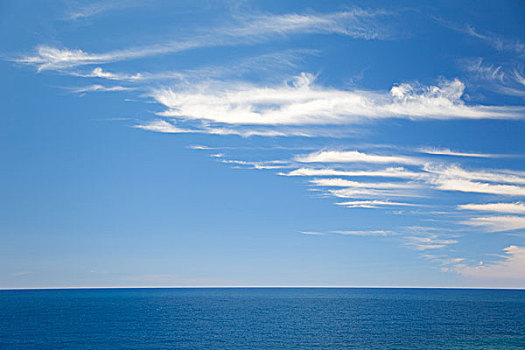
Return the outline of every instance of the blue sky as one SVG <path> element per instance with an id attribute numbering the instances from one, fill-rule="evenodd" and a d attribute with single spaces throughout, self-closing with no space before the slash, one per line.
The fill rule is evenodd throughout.
<path id="1" fill-rule="evenodd" d="M 375 1 L 146 1 L 121 0 L 112 2 L 56 1 L 4 1 L 0 3 L 1 137 L 0 288 L 143 286 L 404 286 L 525 288 L 525 33 L 523 1 L 502 1 L 485 3 L 448 1 L 436 3 Z"/>

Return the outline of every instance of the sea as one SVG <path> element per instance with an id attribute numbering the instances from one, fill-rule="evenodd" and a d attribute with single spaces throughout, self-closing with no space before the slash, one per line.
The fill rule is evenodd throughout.
<path id="1" fill-rule="evenodd" d="M 86 289 L 64 290 L 0 290 L 0 349 L 525 349 L 525 290 L 358 288 L 174 288 L 170 289 Z"/>

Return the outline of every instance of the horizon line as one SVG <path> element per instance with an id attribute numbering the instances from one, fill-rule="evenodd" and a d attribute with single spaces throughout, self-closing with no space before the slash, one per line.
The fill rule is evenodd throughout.
<path id="1" fill-rule="evenodd" d="M 238 286 L 88 286 L 52 287 L 0 287 L 0 291 L 45 290 L 88 290 L 111 289 L 267 289 L 271 288 L 280 289 L 362 289 L 448 289 L 475 290 L 525 290 L 525 287 L 489 287 L 483 286 L 465 287 L 439 286 L 441 287 L 421 286 L 329 286 L 305 286 L 307 285 L 295 286 L 269 285 L 259 286 L 242 285 Z"/>

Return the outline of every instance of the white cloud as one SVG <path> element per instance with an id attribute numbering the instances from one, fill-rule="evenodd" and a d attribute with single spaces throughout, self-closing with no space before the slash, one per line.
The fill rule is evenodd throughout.
<path id="1" fill-rule="evenodd" d="M 74 72 L 70 74 L 81 77 L 90 78 L 101 78 L 111 80 L 136 81 L 145 79 L 145 77 L 143 74 L 139 73 L 133 75 L 121 73 L 115 73 L 103 70 L 104 69 L 100 67 L 96 67 L 91 71 L 87 73 L 80 73 Z M 183 77 L 180 73 L 179 75 L 173 75 L 173 77 Z"/>
<path id="2" fill-rule="evenodd" d="M 302 231 L 299 233 L 306 235 L 314 235 L 312 236 L 324 235 L 324 234 L 320 232 L 308 231 Z"/>
<path id="3" fill-rule="evenodd" d="M 385 206 L 392 206 L 396 207 L 397 206 L 418 206 L 417 204 L 405 203 L 400 202 L 396 202 L 377 200 L 363 200 L 359 201 L 353 201 L 339 202 L 335 204 L 337 205 L 344 206 L 350 208 L 377 208 Z"/>
<path id="4" fill-rule="evenodd" d="M 402 156 L 380 155 L 363 153 L 358 151 L 321 151 L 303 155 L 295 156 L 295 160 L 302 163 L 349 163 L 353 162 L 370 163 L 380 164 L 393 163 L 413 165 L 418 164 L 422 164 L 423 160 L 416 158 L 406 156 Z"/>
<path id="5" fill-rule="evenodd" d="M 391 235 L 394 233 L 390 231 L 381 230 L 363 231 L 351 231 L 339 230 L 337 231 L 331 231 L 331 233 L 334 233 L 342 235 L 359 236 L 384 236 Z"/>
<path id="6" fill-rule="evenodd" d="M 190 145 L 192 146 L 188 146 L 188 148 L 196 150 L 213 150 L 214 148 L 204 145 Z"/>
<path id="7" fill-rule="evenodd" d="M 323 178 L 317 179 L 318 178 L 310 180 L 309 182 L 317 186 L 336 187 L 345 187 L 352 188 L 350 187 L 361 188 L 389 189 L 403 189 L 414 188 L 418 187 L 417 185 L 404 183 L 385 183 L 387 182 L 377 183 L 361 182 L 353 181 L 337 178 Z"/>
<path id="8" fill-rule="evenodd" d="M 525 288 L 525 247 L 513 245 L 510 245 L 502 250 L 505 252 L 504 259 L 493 263 L 487 264 L 482 262 L 476 266 L 469 266 L 465 264 L 458 264 L 452 269 L 463 276 L 492 283 L 503 280 L 516 280 L 521 282 L 521 288 Z"/>
<path id="9" fill-rule="evenodd" d="M 93 2 L 82 3 L 77 1 L 69 1 L 66 3 L 69 8 L 66 15 L 65 19 L 70 20 L 75 20 L 89 18 L 111 10 L 121 9 L 127 7 L 136 6 L 141 3 L 137 1 L 125 0 L 111 0 L 113 1 Z"/>
<path id="10" fill-rule="evenodd" d="M 187 127 L 179 127 L 165 120 L 155 120 L 133 125 L 137 128 L 155 132 L 176 134 L 181 133 L 195 133 L 219 135 L 237 135 L 243 137 L 260 136 L 269 137 L 294 135 L 307 137 L 309 135 L 300 130 L 286 130 L 280 131 L 269 129 L 257 129 L 249 128 L 251 129 L 236 128 L 238 129 L 219 127 L 211 127 L 204 124 L 199 126 Z"/>
<path id="11" fill-rule="evenodd" d="M 417 194 L 406 190 L 400 191 L 380 189 L 373 189 L 362 187 L 355 187 L 353 188 L 347 188 L 335 190 L 328 190 L 328 193 L 336 197 L 341 198 L 374 198 L 378 197 L 382 198 L 397 197 L 417 197 Z"/>
<path id="12" fill-rule="evenodd" d="M 391 16 L 392 14 L 382 10 L 376 11 L 369 11 L 356 8 L 353 10 L 327 14 L 295 14 L 273 15 L 246 16 L 242 18 L 243 25 L 227 30 L 230 35 L 242 37 L 249 36 L 256 34 L 262 35 L 275 34 L 308 33 L 334 33 L 361 39 L 384 39 L 392 36 L 392 32 L 383 24 L 379 24 L 380 17 Z"/>
<path id="13" fill-rule="evenodd" d="M 114 55 L 108 54 L 90 54 L 78 49 L 68 50 L 70 49 L 60 49 L 48 46 L 43 45 L 36 47 L 37 55 L 35 56 L 28 56 L 15 60 L 18 62 L 37 66 L 39 71 L 50 69 L 59 69 L 77 66 L 80 65 L 93 64 L 110 61 Z"/>
<path id="14" fill-rule="evenodd" d="M 459 241 L 455 240 L 445 240 L 441 239 L 436 235 L 430 235 L 426 237 L 414 236 L 408 236 L 403 238 L 407 241 L 407 246 L 411 247 L 417 250 L 440 249 L 452 244 L 455 244 Z"/>
<path id="15" fill-rule="evenodd" d="M 161 120 L 157 120 L 149 122 L 142 124 L 138 124 L 133 127 L 137 128 L 152 131 L 164 133 L 176 133 L 174 134 L 181 133 L 204 133 L 205 131 L 198 130 L 194 129 L 190 129 L 180 128 L 168 122 Z"/>
<path id="16" fill-rule="evenodd" d="M 423 168 L 427 172 L 450 178 L 454 178 L 477 181 L 482 181 L 502 183 L 519 184 L 525 184 L 525 172 L 501 169 L 479 170 L 473 171 L 464 169 L 457 165 L 438 165 L 430 163 L 426 163 Z"/>
<path id="17" fill-rule="evenodd" d="M 508 39 L 500 36 L 493 33 L 482 33 L 478 31 L 473 27 L 468 24 L 463 31 L 475 38 L 481 39 L 499 51 L 509 51 L 521 54 L 525 53 L 525 44 L 519 40 L 515 39 Z"/>
<path id="18" fill-rule="evenodd" d="M 89 71 L 72 71 L 68 73 L 74 76 L 86 78 L 99 78 L 133 83 L 154 81 L 157 80 L 175 80 L 182 84 L 192 84 L 213 79 L 222 80 L 226 77 L 230 78 L 235 77 L 241 77 L 245 74 L 261 73 L 265 76 L 271 76 L 270 80 L 275 80 L 275 76 L 280 76 L 291 69 L 295 69 L 299 66 L 297 63 L 303 60 L 305 55 L 315 55 L 319 53 L 317 50 L 297 49 L 290 49 L 288 50 L 266 53 L 254 56 L 246 57 L 230 62 L 229 66 L 213 65 L 203 66 L 196 68 L 176 71 L 172 70 L 156 72 L 141 72 L 132 74 L 119 72 L 112 72 L 105 70 L 101 67 L 97 67 Z"/>
<path id="19" fill-rule="evenodd" d="M 435 148 L 423 147 L 418 149 L 418 151 L 422 153 L 430 154 L 435 155 L 441 155 L 452 156 L 463 157 L 486 158 L 493 158 L 500 157 L 500 155 L 490 154 L 477 153 L 461 152 L 453 151 L 447 148 Z"/>
<path id="20" fill-rule="evenodd" d="M 502 213 L 521 214 L 525 214 L 525 203 L 519 202 L 513 203 L 497 203 L 475 204 L 467 204 L 459 205 L 458 209 L 466 210 L 483 211 L 495 212 Z"/>
<path id="21" fill-rule="evenodd" d="M 121 91 L 134 90 L 134 88 L 119 86 L 105 86 L 97 84 L 96 84 L 88 86 L 75 88 L 71 89 L 73 93 L 77 93 L 98 92 L 108 92 Z"/>
<path id="22" fill-rule="evenodd" d="M 304 33 L 339 34 L 362 39 L 380 39 L 388 37 L 390 32 L 386 26 L 377 22 L 380 17 L 389 16 L 385 11 L 368 11 L 357 9 L 356 10 L 325 14 L 295 14 L 248 16 L 240 18 L 240 22 L 228 27 L 214 28 L 209 32 L 185 39 L 174 41 L 101 53 L 90 53 L 77 49 L 63 49 L 47 46 L 38 46 L 36 56 L 25 56 L 16 61 L 37 66 L 39 71 L 51 69 L 65 69 L 90 64 L 98 64 L 179 52 L 204 47 L 230 46 L 234 45 L 258 43 L 279 36 Z M 93 7 L 93 11 L 84 11 L 85 16 L 91 12 L 97 14 L 102 7 Z M 82 17 L 82 13 L 78 11 L 77 18 Z"/>
<path id="23" fill-rule="evenodd" d="M 525 96 L 525 86 L 522 72 L 523 66 L 516 66 L 511 70 L 501 65 L 497 65 L 485 63 L 483 59 L 479 58 L 474 60 L 470 59 L 462 60 L 463 69 L 470 74 L 473 81 L 477 83 L 482 83 L 482 86 L 498 93 L 513 96 Z"/>
<path id="24" fill-rule="evenodd" d="M 489 106 L 470 106 L 465 104 L 462 99 L 464 84 L 457 80 L 442 83 L 438 86 L 420 87 L 404 84 L 393 87 L 390 93 L 355 90 L 342 90 L 315 85 L 313 74 L 303 73 L 287 84 L 276 86 L 258 86 L 253 84 L 234 82 L 208 82 L 190 86 L 185 85 L 175 89 L 159 89 L 152 92 L 152 97 L 167 109 L 159 115 L 186 120 L 194 120 L 233 125 L 249 125 L 298 126 L 359 124 L 368 120 L 389 118 L 426 119 L 504 119 L 525 118 L 522 107 Z"/>
<path id="25" fill-rule="evenodd" d="M 481 193 L 512 196 L 525 196 L 525 188 L 524 186 L 493 184 L 477 182 L 461 179 L 440 176 L 436 179 L 433 182 L 437 189 L 448 191 L 455 191 L 475 193 Z"/>
<path id="26" fill-rule="evenodd" d="M 223 162 L 221 163 L 240 165 L 246 166 L 252 169 L 281 169 L 288 166 L 288 162 L 286 161 L 262 161 L 256 162 L 252 161 L 234 160 L 230 160 L 224 159 L 220 161 Z"/>
<path id="27" fill-rule="evenodd" d="M 385 177 L 392 178 L 415 179 L 423 178 L 425 174 L 410 171 L 400 167 L 389 167 L 389 168 L 378 170 L 370 170 L 348 171 L 338 170 L 327 168 L 322 169 L 302 168 L 296 169 L 287 173 L 279 173 L 279 175 L 286 176 L 337 176 L 360 177 Z"/>
<path id="28" fill-rule="evenodd" d="M 476 217 L 462 222 L 463 224 L 471 226 L 480 227 L 485 230 L 489 232 L 499 232 L 516 230 L 521 229 L 525 229 L 525 217 L 521 216 L 490 216 L 486 217 Z"/>

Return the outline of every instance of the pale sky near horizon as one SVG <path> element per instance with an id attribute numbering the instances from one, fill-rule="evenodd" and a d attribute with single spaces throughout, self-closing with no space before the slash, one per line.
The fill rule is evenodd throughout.
<path id="1" fill-rule="evenodd" d="M 525 288 L 525 4 L 521 1 L 443 1 L 431 4 L 414 1 L 160 1 L 18 1 L 0 0 L 1 146 L 0 199 L 0 288 L 167 286 L 395 286 Z"/>

